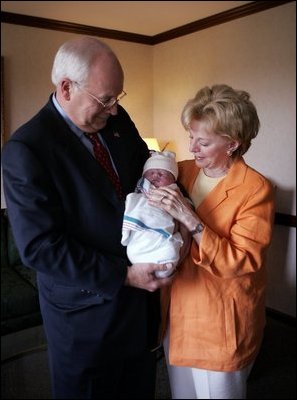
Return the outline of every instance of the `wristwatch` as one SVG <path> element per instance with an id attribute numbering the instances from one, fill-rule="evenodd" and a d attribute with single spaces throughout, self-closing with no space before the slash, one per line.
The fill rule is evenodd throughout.
<path id="1" fill-rule="evenodd" d="M 196 234 L 196 233 L 200 233 L 204 230 L 204 226 L 200 221 L 193 230 L 189 231 L 192 236 Z"/>

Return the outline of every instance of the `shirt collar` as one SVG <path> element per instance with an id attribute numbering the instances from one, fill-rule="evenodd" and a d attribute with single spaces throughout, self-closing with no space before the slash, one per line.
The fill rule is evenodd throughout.
<path id="1" fill-rule="evenodd" d="M 71 130 L 80 138 L 84 136 L 84 132 L 75 125 L 71 120 L 63 109 L 58 102 L 54 93 L 52 97 L 52 100 L 55 107 L 59 113 L 65 121 Z"/>

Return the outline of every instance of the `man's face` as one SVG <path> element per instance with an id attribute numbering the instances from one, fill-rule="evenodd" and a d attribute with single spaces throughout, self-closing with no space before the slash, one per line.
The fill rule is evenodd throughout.
<path id="1" fill-rule="evenodd" d="M 83 84 L 76 82 L 70 81 L 71 89 L 71 97 L 68 103 L 68 112 L 70 117 L 79 128 L 85 132 L 90 133 L 97 132 L 105 126 L 109 117 L 117 114 L 117 100 L 123 96 L 123 73 L 119 64 L 112 57 L 104 56 L 95 61 L 90 71 L 87 81 Z"/>

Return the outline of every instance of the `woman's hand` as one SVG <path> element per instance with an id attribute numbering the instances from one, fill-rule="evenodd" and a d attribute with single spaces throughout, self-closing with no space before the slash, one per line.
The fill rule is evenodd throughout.
<path id="1" fill-rule="evenodd" d="M 200 217 L 196 214 L 187 198 L 183 196 L 179 189 L 174 189 L 167 187 L 161 187 L 157 189 L 151 189 L 148 195 L 149 203 L 151 205 L 166 211 L 177 221 L 181 222 L 180 229 L 184 242 L 184 245 L 181 250 L 180 256 L 182 260 L 189 250 L 191 239 L 193 237 L 197 244 L 199 245 L 202 237 L 202 233 L 198 233 L 194 235 L 190 237 L 190 232 L 194 230 L 198 223 L 201 223 Z"/>
<path id="2" fill-rule="evenodd" d="M 194 217 L 196 221 L 197 216 L 194 211 L 193 211 L 189 202 L 182 194 L 179 189 L 173 189 L 165 186 L 157 189 L 151 189 L 148 195 L 149 203 L 151 205 L 164 210 L 168 212 L 173 218 L 187 226 L 189 221 L 191 221 Z"/>

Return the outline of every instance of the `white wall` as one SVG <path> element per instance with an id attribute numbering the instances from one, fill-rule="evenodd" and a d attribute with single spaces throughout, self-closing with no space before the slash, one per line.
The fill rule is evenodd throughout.
<path id="1" fill-rule="evenodd" d="M 295 103 L 296 93 L 295 58 L 296 54 L 295 31 L 296 3 L 289 3 L 284 5 L 157 45 L 153 47 L 137 44 L 112 40 L 106 40 L 113 48 L 122 62 L 126 76 L 125 89 L 129 95 L 122 101 L 124 106 L 133 118 L 142 136 L 155 136 L 163 143 L 170 141 L 169 148 L 176 151 L 179 160 L 192 157 L 188 152 L 188 138 L 180 123 L 180 113 L 186 101 L 193 96 L 200 87 L 217 83 L 224 83 L 249 91 L 258 110 L 262 128 L 246 156 L 246 161 L 272 180 L 277 187 L 277 211 L 296 215 L 296 149 L 296 124 Z M 46 101 L 51 90 L 50 71 L 54 54 L 60 43 L 76 35 L 1 23 L 2 54 L 5 58 L 5 81 L 6 127 L 10 133 L 35 113 Z M 296 229 L 276 225 L 268 259 L 269 284 L 267 306 L 291 315 L 296 315 Z"/>

